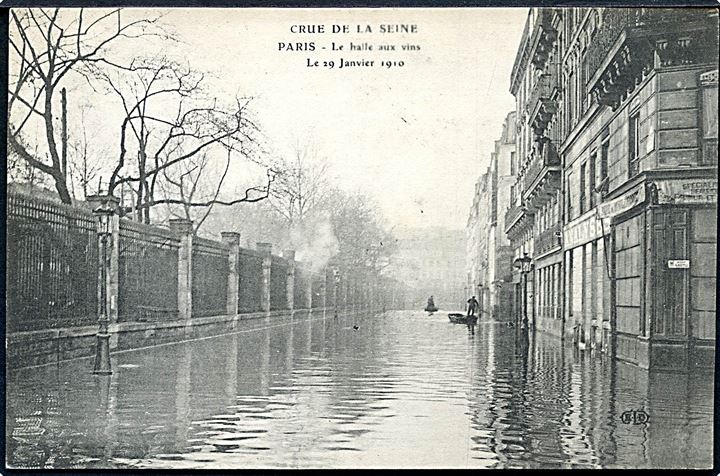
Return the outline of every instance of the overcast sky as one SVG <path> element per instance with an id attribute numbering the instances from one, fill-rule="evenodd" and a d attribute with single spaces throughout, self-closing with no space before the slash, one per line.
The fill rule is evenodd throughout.
<path id="1" fill-rule="evenodd" d="M 355 10 L 235 9 L 194 10 L 180 9 L 170 11 L 163 20 L 176 32 L 182 44 L 166 46 L 170 53 L 183 54 L 194 67 L 219 74 L 215 84 L 226 92 L 255 96 L 255 109 L 267 136 L 280 154 L 296 141 L 313 145 L 320 155 L 326 156 L 342 187 L 364 191 L 377 199 L 391 223 L 403 226 L 429 226 L 464 227 L 472 197 L 474 181 L 486 168 L 494 140 L 499 138 L 503 119 L 515 105 L 509 90 L 509 77 L 527 13 L 526 9 L 359 9 Z M 307 68 L 307 58 L 338 61 L 340 57 L 348 59 L 405 60 L 403 68 Z M 331 41 L 346 45 L 350 43 L 396 44 L 396 50 L 406 43 L 420 45 L 420 51 L 370 52 L 329 52 Z M 334 24 L 349 24 L 352 34 L 291 34 L 291 25 L 325 25 L 326 31 Z M 378 31 L 379 24 L 416 24 L 416 34 L 383 34 Z M 316 51 L 278 51 L 278 43 L 315 41 Z M 374 33 L 357 34 L 356 25 L 370 24 Z"/>
<path id="2" fill-rule="evenodd" d="M 254 97 L 252 107 L 273 154 L 288 155 L 295 144 L 311 148 L 330 163 L 331 173 L 341 188 L 361 191 L 374 197 L 391 224 L 408 227 L 438 226 L 464 228 L 476 180 L 486 169 L 494 141 L 499 138 L 504 118 L 515 105 L 509 90 L 509 78 L 528 9 L 476 9 L 164 9 L 162 21 L 179 42 L 150 38 L 122 41 L 109 55 L 118 61 L 162 55 L 188 63 L 194 69 L 209 73 L 206 86 L 213 96 L 231 102 L 236 95 Z M 108 157 L 108 167 L 113 165 L 119 149 L 117 136 L 123 116 L 117 96 L 90 91 L 84 79 L 68 77 L 69 119 L 74 134 L 81 119 L 95 156 Z M 261 184 L 263 175 L 259 169 L 233 169 L 234 185 Z M 124 21 L 158 15 L 158 10 L 129 9 L 124 12 Z M 323 25 L 326 33 L 304 34 L 290 32 L 293 25 Z M 415 33 L 381 33 L 380 25 L 414 25 Z M 279 43 L 315 44 L 315 51 L 280 51 Z M 374 61 L 374 67 L 338 67 L 339 60 Z M 371 45 L 374 51 L 347 52 L 350 43 Z M 404 61 L 404 67 L 384 68 L 379 64 L 381 60 Z M 332 33 L 332 25 L 347 25 L 351 33 Z M 377 51 L 381 44 L 394 45 L 396 51 Z M 402 51 L 405 44 L 419 46 L 419 50 Z M 335 61 L 334 69 L 321 67 L 324 61 Z M 343 51 L 330 51 L 333 42 L 344 47 Z M 307 61 L 319 61 L 320 67 L 307 68 Z M 373 33 L 357 33 L 358 28 L 365 30 L 369 24 Z"/>

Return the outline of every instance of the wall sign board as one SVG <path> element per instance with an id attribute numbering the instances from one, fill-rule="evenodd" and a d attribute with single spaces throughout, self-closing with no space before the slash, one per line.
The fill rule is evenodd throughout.
<path id="1" fill-rule="evenodd" d="M 658 204 L 717 204 L 718 184 L 717 178 L 708 178 L 706 179 L 682 179 L 670 181 L 657 181 L 658 200 Z"/>
<path id="2" fill-rule="evenodd" d="M 690 265 L 690 260 L 684 259 L 680 260 L 668 260 L 668 268 L 671 269 L 689 269 Z"/>

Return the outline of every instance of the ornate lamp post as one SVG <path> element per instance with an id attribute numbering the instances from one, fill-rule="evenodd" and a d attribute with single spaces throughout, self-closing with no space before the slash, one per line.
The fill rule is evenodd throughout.
<path id="1" fill-rule="evenodd" d="M 517 258 L 514 262 L 514 266 L 520 269 L 522 282 L 523 301 L 522 310 L 522 319 L 521 326 L 526 332 L 528 328 L 528 316 L 527 307 L 528 303 L 527 294 L 527 287 L 528 275 L 532 270 L 532 258 L 528 256 L 527 252 L 524 252 L 523 257 Z"/>
<path id="2" fill-rule="evenodd" d="M 338 268 L 333 268 L 334 288 L 334 317 L 337 318 L 338 316 L 338 295 L 340 280 L 340 274 Z"/>
<path id="3" fill-rule="evenodd" d="M 108 259 L 108 237 L 110 236 L 112 228 L 112 217 L 115 210 L 110 204 L 110 200 L 106 198 L 101 203 L 93 212 L 97 218 L 97 231 L 99 238 L 99 244 L 100 264 L 99 269 L 98 330 L 97 337 L 95 361 L 93 373 L 96 374 L 107 375 L 112 373 L 111 367 L 109 342 L 110 336 L 108 329 L 109 320 L 107 309 L 107 282 L 109 262 Z"/>
<path id="4" fill-rule="evenodd" d="M 485 294 L 484 296 L 485 291 L 483 283 L 481 282 L 482 283 L 477 283 L 478 295 L 479 308 L 478 309 L 478 315 L 480 318 L 480 316 L 484 309 L 484 300 Z"/>

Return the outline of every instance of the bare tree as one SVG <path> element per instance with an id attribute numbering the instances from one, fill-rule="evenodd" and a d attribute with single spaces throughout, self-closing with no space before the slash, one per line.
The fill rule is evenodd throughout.
<path id="1" fill-rule="evenodd" d="M 328 166 L 325 160 L 317 157 L 317 153 L 308 146 L 301 146 L 297 144 L 290 159 L 282 160 L 279 165 L 277 182 L 271 194 L 270 201 L 273 207 L 287 222 L 290 228 L 302 224 L 324 201 L 329 190 L 328 175 Z"/>
<path id="2" fill-rule="evenodd" d="M 204 153 L 190 157 L 186 160 L 181 162 L 175 167 L 163 169 L 164 180 L 159 182 L 163 203 L 167 205 L 171 215 L 194 221 L 194 235 L 198 232 L 216 205 L 225 205 L 230 206 L 244 202 L 251 203 L 260 201 L 268 198 L 275 175 L 271 168 L 267 170 L 267 187 L 251 187 L 246 189 L 243 197 L 236 197 L 232 200 L 221 200 L 220 195 L 231 165 L 232 158 L 231 149 L 228 148 L 224 165 L 213 168 L 212 160 L 208 154 Z"/>
<path id="3" fill-rule="evenodd" d="M 102 158 L 107 155 L 103 153 L 92 153 L 90 147 L 85 118 L 85 111 L 86 107 L 81 107 L 81 119 L 79 125 L 80 132 L 77 137 L 69 141 L 68 149 L 71 153 L 71 160 L 67 161 L 69 184 L 73 197 L 76 197 L 75 188 L 76 183 L 81 189 L 83 198 L 87 198 L 92 193 L 90 189 L 91 184 L 96 182 L 100 175 Z"/>
<path id="4" fill-rule="evenodd" d="M 392 257 L 397 251 L 397 241 L 384 222 L 382 214 L 371 198 L 362 194 L 348 194 L 338 190 L 333 190 L 327 204 L 334 233 L 337 238 L 339 245 L 338 253 L 335 259 L 341 266 L 350 269 L 364 269 L 373 273 L 378 274 L 391 264 Z"/>
<path id="5" fill-rule="evenodd" d="M 31 167 L 51 177 L 61 201 L 70 204 L 71 198 L 63 161 L 64 153 L 68 147 L 66 134 L 61 133 L 58 145 L 58 131 L 55 123 L 57 94 L 64 79 L 72 72 L 82 73 L 83 66 L 94 63 L 114 64 L 106 55 L 109 47 L 121 38 L 134 38 L 152 34 L 148 29 L 158 19 L 144 19 L 126 22 L 120 9 L 87 12 L 83 9 L 72 10 L 42 9 L 11 10 L 10 31 L 9 39 L 12 71 L 10 76 L 8 110 L 8 126 L 7 133 L 9 149 Z M 40 128 L 44 135 L 43 152 L 35 150 L 24 136 L 33 133 L 33 127 Z"/>
<path id="6" fill-rule="evenodd" d="M 274 173 L 264 162 L 260 133 L 250 114 L 249 106 L 251 98 L 236 98 L 231 105 L 222 105 L 205 91 L 203 74 L 164 57 L 135 59 L 126 69 L 97 68 L 95 72 L 107 89 L 119 98 L 125 115 L 119 129 L 119 151 L 107 188 L 112 193 L 117 187 L 128 186 L 134 190 L 134 205 L 125 211 L 135 213 L 137 219 L 149 223 L 151 207 L 164 204 L 181 205 L 187 209 L 221 204 L 225 205 L 244 202 L 254 202 L 267 198 Z M 265 185 L 247 188 L 243 196 L 230 200 L 219 200 L 220 190 L 233 157 L 247 160 L 266 167 L 268 179 Z M 227 152 L 226 171 L 212 188 L 215 192 L 210 199 L 196 200 L 199 183 L 213 158 Z M 164 194 L 161 198 L 157 192 L 162 188 Z M 168 194 L 173 189 L 177 192 L 173 197 Z"/>

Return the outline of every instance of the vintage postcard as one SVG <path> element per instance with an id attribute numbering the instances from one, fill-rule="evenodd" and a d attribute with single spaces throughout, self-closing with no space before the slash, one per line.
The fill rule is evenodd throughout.
<path id="1" fill-rule="evenodd" d="M 712 468 L 716 329 L 718 102 L 718 8 L 564 7 L 521 8 L 5 8 L 7 63 L 6 318 L 5 470 L 419 468 L 569 469 Z"/>

